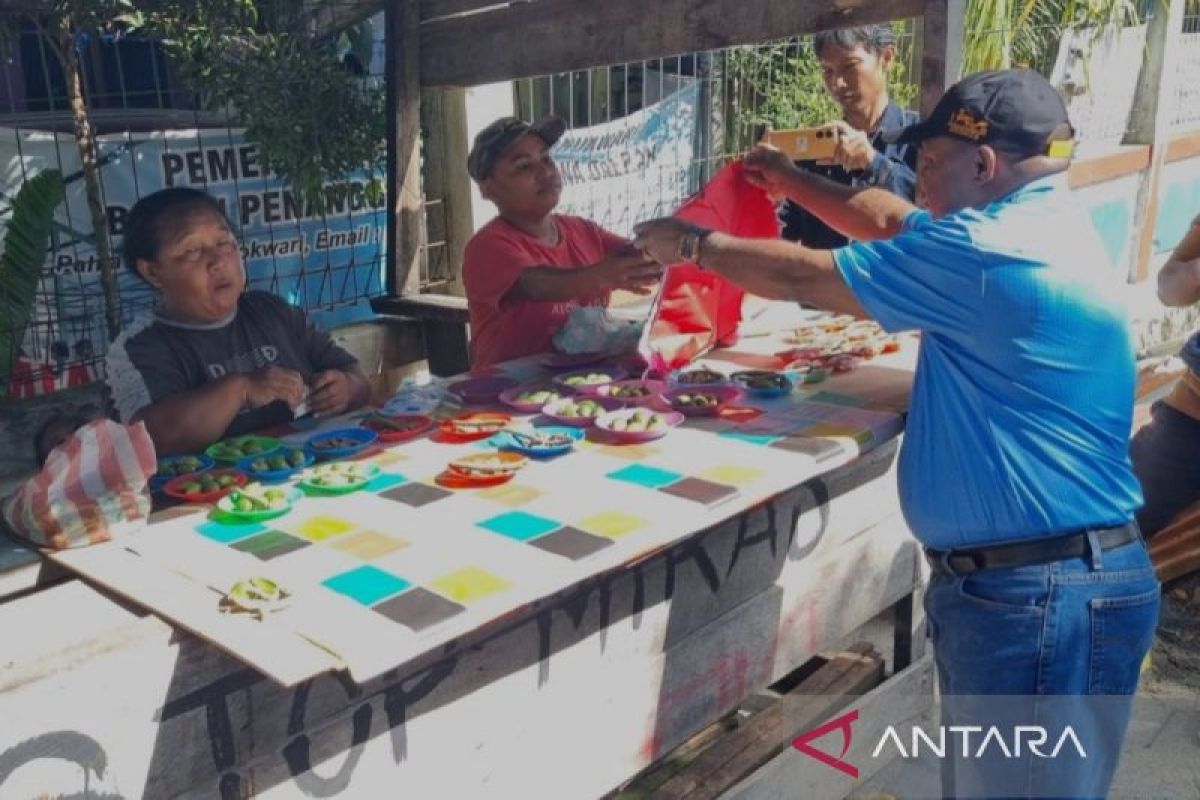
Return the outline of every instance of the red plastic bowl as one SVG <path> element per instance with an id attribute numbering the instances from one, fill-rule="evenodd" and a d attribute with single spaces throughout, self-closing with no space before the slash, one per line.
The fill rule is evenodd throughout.
<path id="1" fill-rule="evenodd" d="M 412 440 L 434 428 L 434 422 L 429 416 L 408 414 L 400 415 L 391 415 L 373 414 L 359 421 L 359 426 L 377 433 L 379 441 L 386 443 L 396 443 Z M 388 426 L 384 421 L 390 422 L 397 425 L 405 426 L 403 430 Z"/>
<path id="2" fill-rule="evenodd" d="M 229 493 L 234 489 L 245 485 L 249 480 L 247 475 L 237 470 L 229 469 L 215 469 L 203 473 L 180 476 L 166 483 L 163 488 L 163 492 L 169 496 L 187 502 L 214 502 Z M 187 483 L 196 481 L 200 475 L 207 475 L 217 479 L 222 475 L 231 475 L 234 479 L 234 483 L 214 492 L 189 494 L 181 491 L 180 487 Z"/>

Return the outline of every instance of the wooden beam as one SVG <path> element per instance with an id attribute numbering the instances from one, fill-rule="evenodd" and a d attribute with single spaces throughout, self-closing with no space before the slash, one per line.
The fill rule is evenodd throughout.
<path id="1" fill-rule="evenodd" d="M 1068 183 L 1071 189 L 1078 189 L 1116 179 L 1141 172 L 1149 165 L 1151 148 L 1146 146 L 1132 146 L 1097 157 L 1072 161 L 1068 171 Z"/>
<path id="2" fill-rule="evenodd" d="M 386 75 L 388 114 L 388 183 L 387 278 L 389 294 L 399 294 L 412 284 L 419 274 L 418 263 L 424 238 L 424 212 L 420 176 L 420 91 L 418 78 L 419 46 L 417 0 L 391 0 L 386 9 Z"/>
<path id="3" fill-rule="evenodd" d="M 949 35 L 950 0 L 928 0 L 924 4 L 924 12 L 922 22 L 922 36 L 920 78 L 921 83 L 920 110 L 923 117 L 928 115 L 944 93 L 948 81 L 947 58 Z"/>
<path id="4" fill-rule="evenodd" d="M 926 11 L 926 0 L 814 0 L 666 0 L 609 0 L 603 4 L 585 0 L 547 0 L 428 22 L 421 26 L 420 77 L 423 86 L 465 86 L 777 39 L 817 31 L 919 16 Z"/>
<path id="5" fill-rule="evenodd" d="M 536 2 L 539 0 L 514 0 L 512 4 L 505 0 L 420 0 L 419 7 L 421 20 L 426 21 L 464 14 L 474 13 L 503 7 L 513 4 Z"/>
<path id="6" fill-rule="evenodd" d="M 1124 143 L 1151 145 L 1149 168 L 1140 188 L 1135 209 L 1135 259 L 1130 277 L 1137 282 L 1147 279 L 1153 254 L 1154 231 L 1157 220 L 1161 172 L 1167 156 L 1170 126 L 1176 98 L 1178 52 L 1182 35 L 1184 0 L 1171 0 L 1156 4 L 1148 26 L 1144 61 L 1139 79 L 1134 109 L 1131 113 L 1131 130 Z"/>
<path id="7" fill-rule="evenodd" d="M 1169 141 L 1166 159 L 1168 163 L 1200 157 L 1200 131 L 1177 135 Z"/>

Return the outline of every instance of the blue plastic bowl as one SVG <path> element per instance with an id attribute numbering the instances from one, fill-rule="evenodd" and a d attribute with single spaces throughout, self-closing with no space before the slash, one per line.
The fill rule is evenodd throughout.
<path id="1" fill-rule="evenodd" d="M 351 457 L 374 445 L 378 438 L 378 434 L 373 431 L 359 427 L 353 427 L 323 432 L 307 439 L 303 448 L 317 459 L 324 460 L 331 460 Z M 340 439 L 354 442 L 355 443 L 337 447 L 322 447 L 321 443 L 333 439 Z"/>
<path id="2" fill-rule="evenodd" d="M 206 454 L 185 454 L 176 456 L 171 456 L 158 459 L 158 463 L 160 470 L 163 465 L 171 464 L 181 459 L 189 456 L 198 460 L 200 464 L 199 468 L 190 473 L 179 473 L 179 475 L 186 474 L 194 474 L 212 469 L 216 462 Z M 151 476 L 148 482 L 149 487 L 152 492 L 157 492 L 178 475 L 155 475 Z"/>
<path id="3" fill-rule="evenodd" d="M 247 457 L 238 462 L 236 468 L 240 471 L 246 473 L 251 479 L 267 483 L 278 483 L 286 480 L 298 472 L 313 464 L 315 460 L 313 453 L 307 450 L 286 447 L 267 456 L 257 455 Z M 304 457 L 304 462 L 301 466 L 295 467 L 290 466 L 286 469 L 270 470 L 256 470 L 252 468 L 251 464 L 256 461 L 282 455 L 286 457 L 290 456 L 292 452 L 300 452 Z"/>
<path id="4" fill-rule="evenodd" d="M 571 441 L 559 445 L 543 446 L 531 446 L 523 442 L 520 437 L 515 437 L 511 432 L 503 431 L 491 438 L 488 443 L 500 449 L 514 451 L 535 458 L 542 458 L 560 455 L 571 450 L 575 444 L 584 438 L 585 431 L 579 427 L 557 426 L 535 427 L 535 432 L 539 434 L 559 434 L 569 437 Z"/>

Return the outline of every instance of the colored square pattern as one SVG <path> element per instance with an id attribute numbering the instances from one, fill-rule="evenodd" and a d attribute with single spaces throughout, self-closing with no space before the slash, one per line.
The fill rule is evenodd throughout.
<path id="1" fill-rule="evenodd" d="M 410 506 L 419 508 L 452 495 L 451 491 L 419 482 L 412 482 L 381 492 L 379 496 L 404 503 Z"/>
<path id="2" fill-rule="evenodd" d="M 464 606 L 446 599 L 421 587 L 414 588 L 374 606 L 373 610 L 392 620 L 417 632 L 450 618 L 463 611 Z"/>
<path id="3" fill-rule="evenodd" d="M 659 448 L 649 445 L 642 444 L 620 445 L 604 445 L 596 445 L 595 452 L 629 461 L 638 461 L 656 455 L 660 452 Z"/>
<path id="4" fill-rule="evenodd" d="M 737 490 L 729 486 L 692 477 L 688 477 L 669 486 L 661 488 L 661 492 L 707 505 L 713 505 L 737 495 Z"/>
<path id="5" fill-rule="evenodd" d="M 635 484 L 648 488 L 657 488 L 672 483 L 681 479 L 683 475 L 671 471 L 642 465 L 634 464 L 607 474 L 607 477 L 613 479 Z"/>
<path id="6" fill-rule="evenodd" d="M 267 561 L 309 546 L 310 542 L 277 530 L 269 530 L 264 533 L 245 539 L 233 544 L 234 549 L 251 554 L 263 561 Z"/>
<path id="7" fill-rule="evenodd" d="M 402 475 L 391 473 L 381 473 L 371 480 L 363 487 L 365 491 L 376 492 L 381 492 L 403 484 L 408 482 L 408 479 Z"/>
<path id="8" fill-rule="evenodd" d="M 407 460 L 407 457 L 397 451 L 384 451 L 372 456 L 369 460 L 381 467 L 385 467 L 391 465 L 400 461 Z"/>
<path id="9" fill-rule="evenodd" d="M 205 537 L 223 544 L 229 544 L 268 530 L 266 526 L 258 523 L 238 524 L 230 524 L 215 522 L 209 522 L 197 527 L 196 531 Z"/>
<path id="10" fill-rule="evenodd" d="M 648 521 L 640 517 L 616 511 L 608 511 L 591 516 L 581 521 L 577 526 L 582 530 L 611 539 L 619 538 L 635 532 L 647 526 Z"/>
<path id="11" fill-rule="evenodd" d="M 805 436 L 816 437 L 840 437 L 851 438 L 863 445 L 868 445 L 874 436 L 870 429 L 831 424 L 818 424 L 801 431 Z"/>
<path id="12" fill-rule="evenodd" d="M 862 407 L 866 402 L 867 399 L 850 395 L 826 391 L 819 391 L 805 398 L 807 401 L 824 403 L 850 407 Z"/>
<path id="13" fill-rule="evenodd" d="M 843 453 L 844 449 L 841 444 L 827 439 L 815 438 L 810 438 L 803 436 L 787 436 L 771 444 L 773 448 L 809 455 L 813 457 L 820 463 Z"/>
<path id="14" fill-rule="evenodd" d="M 563 526 L 559 522 L 523 512 L 510 512 L 477 523 L 478 526 L 511 539 L 519 541 L 527 541 L 550 532 Z"/>
<path id="15" fill-rule="evenodd" d="M 519 507 L 525 505 L 541 496 L 542 492 L 534 487 L 511 483 L 489 488 L 478 492 L 475 496 L 509 507 Z"/>
<path id="16" fill-rule="evenodd" d="M 385 598 L 396 594 L 410 587 L 410 582 L 372 566 L 362 566 L 324 580 L 323 585 L 364 605 L 371 605 Z"/>
<path id="17" fill-rule="evenodd" d="M 572 527 L 566 527 L 552 533 L 538 538 L 531 542 L 532 546 L 574 560 L 580 559 L 611 545 L 612 540 L 599 537 Z"/>
<path id="18" fill-rule="evenodd" d="M 764 470 L 756 468 L 733 464 L 721 464 L 699 473 L 698 477 L 727 485 L 740 486 L 748 484 L 758 480 L 766 474 Z"/>
<path id="19" fill-rule="evenodd" d="M 478 567 L 466 567 L 443 576 L 429 583 L 430 588 L 451 599 L 461 603 L 468 603 L 509 588 L 509 582 Z"/>
<path id="20" fill-rule="evenodd" d="M 366 530 L 334 540 L 331 544 L 335 548 L 366 561 L 371 561 L 408 546 L 407 541 L 372 530 Z"/>
<path id="21" fill-rule="evenodd" d="M 207 509 L 201 505 L 187 504 L 181 503 L 180 505 L 172 506 L 152 511 L 147 520 L 148 524 L 153 524 L 167 521 L 204 512 Z"/>
<path id="22" fill-rule="evenodd" d="M 735 431 L 728 431 L 723 433 L 719 434 L 722 438 L 732 439 L 759 446 L 766 446 L 771 444 L 780 437 L 773 435 L 743 433 Z"/>
<path id="23" fill-rule="evenodd" d="M 336 536 L 342 535 L 355 529 L 354 524 L 333 516 L 323 515 L 318 515 L 301 522 L 294 528 L 295 532 L 307 539 L 318 542 Z"/>

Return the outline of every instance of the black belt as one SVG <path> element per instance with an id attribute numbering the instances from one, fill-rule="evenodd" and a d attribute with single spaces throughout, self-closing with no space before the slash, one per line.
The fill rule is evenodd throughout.
<path id="1" fill-rule="evenodd" d="M 949 550 L 925 549 L 925 555 L 935 575 L 959 577 L 987 569 L 1029 566 L 1085 556 L 1090 553 L 1088 530 L 1076 533 L 1029 541 L 976 548 Z M 1136 523 L 1130 522 L 1119 526 L 1094 530 L 1102 551 L 1117 548 L 1141 538 Z"/>

